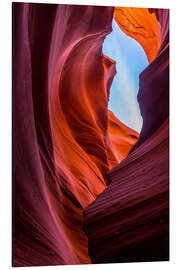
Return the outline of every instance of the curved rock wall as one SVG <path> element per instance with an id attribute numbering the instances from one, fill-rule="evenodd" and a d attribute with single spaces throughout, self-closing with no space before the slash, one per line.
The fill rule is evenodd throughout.
<path id="1" fill-rule="evenodd" d="M 115 7 L 114 14 L 114 18 L 121 29 L 126 34 L 134 39 L 140 43 L 140 44 L 143 48 L 146 54 L 149 61 L 150 62 L 152 62 L 156 56 L 161 43 L 161 28 L 154 13 L 151 14 L 148 9 L 149 8 L 141 8 Z"/>
<path id="2" fill-rule="evenodd" d="M 140 74 L 139 83 L 138 101 L 139 103 L 141 114 L 143 118 L 143 124 L 139 140 L 136 146 L 138 146 L 141 144 L 157 130 L 169 116 L 169 10 L 165 9 L 150 9 L 150 12 L 156 14 L 157 19 L 160 23 L 161 27 L 161 44 L 156 56 L 152 63 Z"/>
<path id="3" fill-rule="evenodd" d="M 124 7 L 115 7 L 114 13 L 114 17 L 120 28 L 129 36 L 135 39 L 140 43 L 144 50 L 150 63 L 145 70 L 142 71 L 139 78 L 139 91 L 137 96 L 143 121 L 143 126 L 141 131 L 139 140 L 136 147 L 153 134 L 167 118 L 169 114 L 169 9 L 128 8 Z"/>
<path id="4" fill-rule="evenodd" d="M 141 74 L 138 98 L 143 119 L 143 128 L 139 139 L 139 134 L 122 124 L 107 108 L 111 83 L 116 72 L 114 61 L 102 54 L 102 44 L 106 35 L 110 33 L 114 9 L 110 7 L 34 4 L 22 3 L 13 3 L 13 172 L 13 266 L 24 266 L 91 263 L 96 262 L 117 261 L 120 249 L 122 262 L 129 255 L 126 250 L 131 250 L 132 260 L 144 249 L 143 258 L 167 259 L 168 255 L 167 243 L 168 238 L 168 123 L 166 119 L 168 115 L 168 50 L 169 46 L 168 33 L 168 10 L 138 9 L 132 14 L 133 9 L 116 8 L 114 15 L 123 31 L 139 41 L 147 54 L 150 64 Z M 147 241 L 151 247 L 154 242 L 160 251 L 157 256 L 156 250 L 148 257 L 150 250 L 145 249 Z M 125 240 L 125 234 L 117 230 L 116 226 L 121 226 L 129 231 Z M 104 244 L 112 231 L 112 238 L 107 244 L 109 248 L 104 249 Z M 88 236 L 91 260 L 88 253 L 88 240 L 82 228 L 83 226 Z M 129 157 L 125 158 L 138 138 L 138 141 Z M 85 221 L 83 225 L 83 211 L 85 207 Z M 119 247 L 114 239 L 121 239 Z M 138 230 L 131 232 L 131 228 L 135 226 Z M 103 223 L 101 227 L 96 213 Z M 139 228 L 146 220 L 146 225 Z M 144 213 L 148 213 L 148 221 Z M 102 195 L 95 199 L 102 191 Z M 135 222 L 139 216 L 139 223 Z M 108 171 L 115 166 L 114 170 Z M 164 245 L 164 250 L 160 249 Z M 120 165 L 116 166 L 121 161 Z"/>
<path id="5" fill-rule="evenodd" d="M 161 26 L 161 42 L 158 50 L 153 57 L 149 66 L 140 74 L 140 82 L 138 95 L 138 99 L 143 120 L 143 127 L 141 131 L 140 136 L 130 153 L 121 163 L 108 172 L 107 176 L 111 184 L 99 195 L 97 199 L 84 210 L 84 230 L 88 236 L 89 246 L 89 252 L 93 263 L 100 263 L 150 261 L 169 260 L 169 123 L 168 119 L 169 113 L 169 10 L 161 10 L 151 9 L 147 12 L 154 13 Z M 126 16 L 124 24 L 118 24 L 126 33 L 127 29 L 125 24 L 127 21 L 128 27 L 128 34 L 132 36 L 136 35 L 138 41 L 142 28 L 137 28 L 138 23 L 135 28 L 137 32 L 134 32 L 134 24 L 131 23 L 131 17 L 135 23 L 140 19 L 138 9 L 135 9 L 135 13 L 127 8 Z M 115 11 L 115 19 L 118 13 L 121 9 L 117 8 Z M 152 52 L 145 50 L 148 55 Z M 124 14 L 121 10 L 120 15 Z M 148 39 L 146 45 L 149 45 Z M 129 33 L 132 29 L 133 33 Z"/>
<path id="6" fill-rule="evenodd" d="M 105 7 L 36 4 L 20 3 L 13 3 L 13 141 L 13 204 L 13 266 L 30 266 L 90 263 L 87 238 L 82 229 L 83 223 L 83 209 L 95 199 L 105 188 L 107 181 L 105 174 L 121 160 L 126 156 L 128 152 L 139 136 L 136 132 L 124 126 L 107 108 L 110 88 L 115 72 L 115 62 L 102 54 L 102 44 L 105 37 L 112 29 L 113 7 Z M 124 148 L 120 148 L 119 140 L 120 140 Z"/>

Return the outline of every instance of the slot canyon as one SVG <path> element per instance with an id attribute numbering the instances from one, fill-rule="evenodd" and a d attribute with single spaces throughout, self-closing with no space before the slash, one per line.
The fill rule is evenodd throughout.
<path id="1" fill-rule="evenodd" d="M 125 262 L 169 260 L 169 9 L 88 6 L 48 4 L 13 3 L 13 266 L 33 266 Z M 139 133 L 119 120 L 108 108 L 111 87 L 116 71 L 116 62 L 102 51 L 103 41 L 112 31 L 112 23 L 113 19 L 124 34 L 136 40 L 144 50 L 149 63 L 139 75 L 139 86 L 137 99 L 142 120 L 142 128 Z"/>

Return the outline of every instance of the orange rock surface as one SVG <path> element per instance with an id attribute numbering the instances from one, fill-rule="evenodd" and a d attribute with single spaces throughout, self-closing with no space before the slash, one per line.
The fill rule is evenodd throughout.
<path id="1" fill-rule="evenodd" d="M 112 113 L 108 112 L 108 102 L 111 83 L 116 72 L 115 67 L 115 61 L 102 54 L 102 44 L 106 35 L 111 32 L 112 9 L 104 8 L 107 16 L 100 21 L 99 20 L 98 14 L 103 12 L 103 8 L 88 7 L 86 9 L 93 12 L 94 24 L 90 24 L 87 32 L 86 27 L 88 26 L 79 23 L 79 14 L 75 12 L 73 16 L 74 23 L 81 26 L 77 32 L 76 31 L 70 40 L 68 34 L 71 30 L 71 25 L 67 26 L 63 39 L 60 43 L 61 36 L 57 37 L 57 33 L 54 32 L 52 40 L 53 45 L 50 56 L 53 60 L 54 50 L 54 46 L 59 53 L 55 61 L 49 62 L 52 73 L 50 89 L 50 106 L 51 110 L 50 114 L 56 167 L 61 179 L 60 184 L 63 191 L 63 200 L 65 207 L 63 217 L 61 211 L 58 218 L 63 221 L 63 225 L 66 232 L 68 241 L 75 253 L 80 258 L 80 262 L 89 262 L 87 246 L 87 240 L 81 228 L 82 218 L 82 210 L 93 201 L 103 191 L 107 184 L 106 173 L 127 155 L 131 147 L 137 140 L 138 134 L 121 123 Z M 57 19 L 55 25 L 55 29 L 60 29 L 62 22 L 62 9 L 57 10 Z M 84 6 L 81 11 L 85 10 Z"/>
<path id="2" fill-rule="evenodd" d="M 144 50 L 146 54 L 149 61 L 150 62 L 154 61 L 153 60 L 156 56 L 160 46 L 161 42 L 161 28 L 159 23 L 154 13 L 151 14 L 148 9 L 149 8 L 143 8 L 121 7 L 115 7 L 114 14 L 114 18 L 121 29 L 124 33 L 133 38 L 140 43 Z"/>
<path id="3" fill-rule="evenodd" d="M 112 31 L 113 7 L 84 6 L 19 3 L 13 3 L 14 42 L 13 46 L 14 58 L 13 72 L 14 82 L 14 165 L 14 226 L 13 230 L 14 242 L 13 266 L 30 266 L 90 263 L 87 238 L 83 230 L 83 209 L 92 202 L 103 191 L 107 184 L 106 173 L 123 158 L 130 148 L 135 139 L 129 140 L 132 130 L 124 127 L 124 125 L 108 112 L 108 103 L 110 87 L 115 73 L 115 62 L 102 54 L 102 45 L 105 37 Z M 120 139 L 123 145 L 121 153 L 120 144 L 115 142 Z M 119 128 L 120 137 L 115 135 Z"/>
<path id="4" fill-rule="evenodd" d="M 24 3 L 13 3 L 13 57 L 13 87 L 13 120 L 14 126 L 13 177 L 14 191 L 13 266 L 20 266 L 70 264 L 83 264 L 91 262 L 88 251 L 88 241 L 83 229 L 83 209 L 95 200 L 98 195 L 106 188 L 108 181 L 106 175 L 108 171 L 126 157 L 130 149 L 139 137 L 137 133 L 120 122 L 108 109 L 108 102 L 111 84 L 115 73 L 115 61 L 102 54 L 102 46 L 104 39 L 112 30 L 113 11 L 116 20 L 123 31 L 137 40 L 142 46 L 147 54 L 149 61 L 152 61 L 157 53 L 160 43 L 160 26 L 154 14 L 149 13 L 147 9 L 117 8 L 110 7 L 36 4 Z M 166 41 L 166 32 L 162 35 Z M 140 98 L 145 105 L 145 100 Z"/>
<path id="5" fill-rule="evenodd" d="M 139 135 L 137 132 L 123 124 L 120 120 L 116 118 L 114 114 L 109 109 L 108 114 L 108 131 L 110 139 L 111 145 L 111 149 L 114 155 L 119 162 L 121 162 L 128 154 L 131 148 L 136 142 L 138 139 Z M 117 162 L 112 160 L 112 162 L 110 156 L 109 158 L 110 168 L 112 168 L 117 165 Z"/>
<path id="6" fill-rule="evenodd" d="M 143 121 L 143 125 L 138 140 L 124 160 L 108 172 L 107 176 L 110 184 L 96 199 L 92 204 L 85 208 L 84 213 L 84 230 L 88 237 L 89 253 L 93 263 L 147 262 L 154 261 L 169 261 L 169 9 L 149 9 L 123 8 L 116 8 L 115 15 L 121 29 L 129 35 L 136 39 L 143 46 L 148 56 L 151 63 L 142 71 L 139 77 L 139 89 L 137 97 Z M 157 46 L 159 40 L 158 35 L 151 34 L 156 32 L 157 20 L 161 26 L 161 44 Z M 149 18 L 154 18 L 153 15 L 157 18 L 155 23 L 149 24 Z M 116 133 L 119 137 L 119 126 Z"/>

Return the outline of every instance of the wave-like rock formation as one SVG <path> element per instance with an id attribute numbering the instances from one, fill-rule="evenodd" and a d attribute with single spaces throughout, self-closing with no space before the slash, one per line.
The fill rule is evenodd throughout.
<path id="1" fill-rule="evenodd" d="M 169 259 L 169 148 L 169 123 L 168 119 L 169 113 L 169 11 L 165 9 L 151 9 L 142 11 L 137 9 L 115 8 L 115 18 L 122 30 L 140 42 L 148 56 L 150 64 L 140 75 L 138 98 L 141 114 L 143 118 L 143 126 L 138 140 L 127 157 L 107 174 L 110 184 L 97 198 L 94 202 L 87 207 L 84 212 L 84 230 L 88 236 L 89 246 L 89 252 L 93 263 L 118 262 L 155 261 Z M 142 18 L 142 12 L 148 13 L 148 16 L 155 15 L 161 27 L 161 35 L 156 36 L 158 40 L 153 40 L 152 52 L 151 49 L 151 42 L 143 37 L 144 33 L 148 35 L 149 23 L 146 24 L 148 17 Z M 153 32 L 157 32 L 152 23 Z M 157 51 L 156 44 L 160 44 Z"/>
<path id="2" fill-rule="evenodd" d="M 102 46 L 104 39 L 112 30 L 111 26 L 114 8 L 110 7 L 59 5 L 20 3 L 13 3 L 13 149 L 13 266 L 31 266 L 90 263 L 91 259 L 88 254 L 88 244 L 87 237 L 82 229 L 83 225 L 83 209 L 92 202 L 106 187 L 108 180 L 105 176 L 109 170 L 126 157 L 131 147 L 137 140 L 139 136 L 136 132 L 122 124 L 107 108 L 110 88 L 115 72 L 115 62 L 102 54 Z"/>
<path id="3" fill-rule="evenodd" d="M 114 17 L 119 26 L 125 33 L 139 42 L 144 49 L 150 64 L 140 75 L 139 82 L 138 100 L 143 121 L 143 125 L 138 144 L 139 145 L 146 139 L 151 136 L 169 116 L 169 10 L 167 9 L 132 8 L 116 7 L 114 13 Z"/>
<path id="4" fill-rule="evenodd" d="M 114 11 L 114 18 L 119 26 L 124 32 L 126 34 L 134 39 L 140 43 L 144 50 L 146 54 L 149 61 L 150 62 L 152 62 L 156 56 L 161 43 L 161 28 L 159 23 L 154 13 L 150 13 L 148 8 L 116 7 Z"/>
<path id="5" fill-rule="evenodd" d="M 110 138 L 111 145 L 112 145 L 110 149 L 112 150 L 117 160 L 120 162 L 126 157 L 134 144 L 135 144 L 139 137 L 139 134 L 135 131 L 125 125 L 118 119 L 115 116 L 109 109 L 108 112 L 108 130 Z M 108 167 L 114 167 L 118 164 L 112 160 L 110 166 Z M 110 161 L 110 156 L 109 159 Z"/>
<path id="6" fill-rule="evenodd" d="M 92 204 L 85 209 L 85 222 L 84 229 L 88 235 L 90 256 L 92 259 L 93 263 L 133 262 L 144 261 L 150 261 L 167 260 L 169 255 L 168 250 L 168 235 L 169 225 L 168 221 L 169 197 L 169 186 L 168 179 L 169 177 L 168 164 L 169 166 L 168 153 L 169 144 L 168 139 L 168 122 L 165 122 L 160 129 L 135 151 L 133 152 L 116 167 L 111 170 L 108 175 L 111 183 L 98 197 Z"/>

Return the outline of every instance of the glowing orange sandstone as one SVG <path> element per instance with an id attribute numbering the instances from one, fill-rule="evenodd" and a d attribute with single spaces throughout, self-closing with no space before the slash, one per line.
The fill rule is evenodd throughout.
<path id="1" fill-rule="evenodd" d="M 151 14 L 148 9 L 149 8 L 141 8 L 115 7 L 114 14 L 114 18 L 121 29 L 124 33 L 133 38 L 140 43 L 144 50 L 146 54 L 149 61 L 150 62 L 152 62 L 156 56 L 157 53 L 159 49 L 161 41 L 161 28 L 159 23 L 154 13 Z"/>
<path id="2" fill-rule="evenodd" d="M 137 135 L 133 130 L 127 128 L 108 111 L 108 101 L 110 88 L 115 72 L 115 62 L 102 54 L 102 46 L 104 39 L 112 30 L 113 7 L 59 5 L 50 5 L 15 3 L 14 8 L 14 64 L 13 68 L 14 86 L 14 159 L 15 176 L 14 181 L 15 190 L 14 195 L 15 199 L 14 210 L 15 224 L 13 233 L 14 237 L 14 266 L 72 264 L 90 263 L 87 238 L 82 229 L 83 225 L 83 209 L 97 198 L 106 186 L 106 173 L 126 156 Z"/>
<path id="3" fill-rule="evenodd" d="M 74 8 L 73 19 L 79 28 L 76 32 L 68 23 L 69 18 L 68 16 L 64 36 L 58 35 L 55 30 L 52 36 L 52 46 L 50 54 L 49 67 L 51 70 L 50 83 L 50 116 L 56 168 L 59 174 L 59 182 L 62 192 L 61 196 L 63 203 L 60 211 L 56 211 L 57 215 L 63 226 L 68 243 L 72 248 L 72 257 L 77 256 L 74 263 L 89 263 L 87 244 L 87 239 L 82 230 L 82 210 L 93 201 L 105 189 L 107 180 L 105 176 L 109 170 L 120 162 L 128 153 L 132 145 L 137 139 L 137 133 L 122 124 L 112 113 L 108 112 L 108 103 L 110 87 L 116 71 L 115 66 L 115 61 L 102 54 L 102 44 L 106 35 L 111 32 L 111 28 L 113 9 L 89 7 L 88 8 L 82 7 L 81 12 L 88 12 L 92 13 L 93 19 L 96 23 L 88 25 L 79 22 L 79 15 Z M 62 21 L 63 10 L 59 9 L 57 12 L 57 16 L 54 29 L 60 29 L 65 20 Z M 102 13 L 107 15 L 100 21 L 98 15 Z M 84 20 L 87 19 L 85 13 Z"/>
<path id="4" fill-rule="evenodd" d="M 136 142 L 138 140 L 139 134 L 135 131 L 124 124 L 118 119 L 117 119 L 113 113 L 109 110 L 108 113 L 108 130 L 112 145 L 112 151 L 119 161 L 119 162 L 123 160 L 128 154 L 131 148 Z M 113 162 L 112 167 L 116 166 L 115 165 Z"/>

